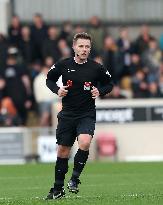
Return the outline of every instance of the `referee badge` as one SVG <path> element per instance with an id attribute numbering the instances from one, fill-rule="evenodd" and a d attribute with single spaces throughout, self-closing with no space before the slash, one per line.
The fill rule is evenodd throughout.
<path id="1" fill-rule="evenodd" d="M 84 85 L 84 90 L 91 90 L 91 82 L 85 82 Z"/>
<path id="2" fill-rule="evenodd" d="M 72 87 L 72 83 L 73 85 L 72 80 L 68 80 L 67 82 L 67 86 L 70 87 Z"/>

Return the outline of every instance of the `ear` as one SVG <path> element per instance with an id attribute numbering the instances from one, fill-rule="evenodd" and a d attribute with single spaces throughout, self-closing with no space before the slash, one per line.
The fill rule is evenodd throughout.
<path id="1" fill-rule="evenodd" d="M 74 49 L 76 45 L 77 44 L 73 43 L 72 47 L 73 51 Z"/>
<path id="2" fill-rule="evenodd" d="M 73 41 L 72 48 L 74 47 L 76 43 Z"/>

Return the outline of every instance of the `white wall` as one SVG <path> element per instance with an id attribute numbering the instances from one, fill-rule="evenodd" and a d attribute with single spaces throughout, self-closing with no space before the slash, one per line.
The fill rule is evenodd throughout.
<path id="1" fill-rule="evenodd" d="M 96 127 L 95 138 L 92 145 L 91 154 L 90 158 L 94 159 L 96 155 L 95 151 L 96 143 L 96 138 L 99 134 L 106 133 L 113 133 L 116 137 L 118 148 L 118 152 L 117 154 L 118 160 L 123 161 L 149 161 L 153 160 L 154 161 L 159 160 L 163 161 L 163 115 L 162 120 L 158 121 L 135 122 L 117 123 L 96 123 Z M 137 107 L 137 108 L 142 107 L 148 108 L 149 107 L 162 107 L 163 103 L 163 99 L 132 99 L 130 100 L 98 100 L 96 104 L 97 108 L 117 108 L 124 107 L 128 108 Z"/>
<path id="2" fill-rule="evenodd" d="M 116 138 L 118 147 L 118 152 L 117 154 L 118 160 L 123 161 L 152 161 L 159 160 L 163 161 L 163 122 L 153 122 L 148 123 L 150 122 L 146 123 L 141 123 L 113 124 L 97 124 L 96 127 L 96 132 L 95 137 L 103 133 L 109 133 L 109 132 L 114 134 Z"/>
<path id="3" fill-rule="evenodd" d="M 10 0 L 0 0 L 0 33 L 1 33 L 5 35 L 7 34 L 8 25 L 11 15 L 11 13 Z"/>

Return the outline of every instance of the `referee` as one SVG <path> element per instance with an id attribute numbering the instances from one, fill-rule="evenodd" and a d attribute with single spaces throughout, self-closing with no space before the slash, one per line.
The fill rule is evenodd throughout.
<path id="1" fill-rule="evenodd" d="M 50 190 L 46 198 L 47 200 L 52 199 L 58 199 L 65 196 L 64 183 L 65 175 L 68 170 L 68 161 L 71 148 L 73 145 L 76 137 L 78 141 L 78 150 L 74 158 L 74 166 L 72 175 L 67 185 L 70 192 L 75 193 L 79 192 L 78 186 L 80 183 L 79 177 L 87 161 L 89 153 L 89 148 L 94 134 L 96 118 L 95 103 L 95 99 L 99 96 L 103 96 L 112 91 L 113 85 L 111 77 L 109 73 L 103 66 L 88 58 L 91 48 L 91 36 L 86 33 L 77 33 L 73 39 L 73 49 L 75 54 L 74 56 L 60 61 L 53 65 L 48 73 L 46 82 L 49 89 L 60 97 L 62 97 L 62 109 L 58 115 L 58 125 L 56 131 L 57 145 L 58 143 L 57 159 L 55 169 L 55 179 L 54 186 Z M 56 84 L 57 81 L 62 74 L 63 87 L 59 88 Z"/>

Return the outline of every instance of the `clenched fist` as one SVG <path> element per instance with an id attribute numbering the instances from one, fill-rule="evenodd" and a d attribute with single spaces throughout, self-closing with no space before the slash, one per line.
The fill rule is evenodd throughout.
<path id="1" fill-rule="evenodd" d="M 95 99 L 100 95 L 99 90 L 95 87 L 93 85 L 93 89 L 91 91 L 93 100 L 94 99 Z"/>
<path id="2" fill-rule="evenodd" d="M 61 87 L 58 91 L 58 96 L 61 97 L 65 97 L 67 95 L 68 91 L 67 88 L 70 86 L 65 86 Z"/>

